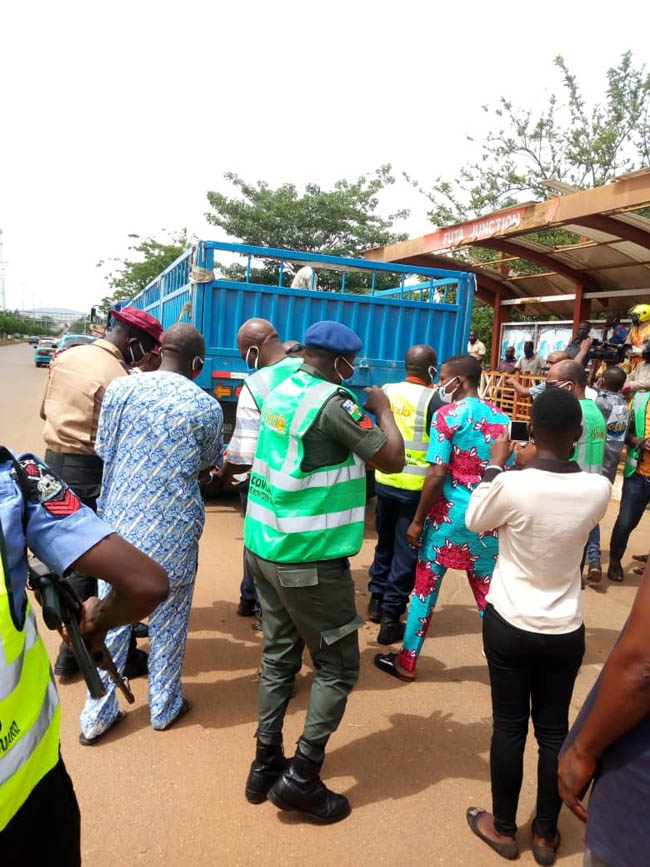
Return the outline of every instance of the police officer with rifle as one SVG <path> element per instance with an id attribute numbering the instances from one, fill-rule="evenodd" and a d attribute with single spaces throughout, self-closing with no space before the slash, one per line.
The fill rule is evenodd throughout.
<path id="1" fill-rule="evenodd" d="M 109 582 L 114 590 L 102 601 L 93 596 L 81 604 L 60 597 L 47 570 L 34 562 L 31 579 L 38 587 L 51 625 L 61 620 L 74 635 L 73 617 L 79 617 L 79 631 L 92 655 L 100 654 L 107 629 L 146 617 L 168 594 L 168 579 L 162 567 L 110 530 L 48 466 L 29 453 L 17 457 L 0 445 L 0 857 L 3 867 L 23 867 L 55 861 L 63 867 L 80 865 L 80 816 L 75 794 L 60 753 L 60 713 L 59 700 L 46 649 L 38 633 L 35 616 L 26 591 L 28 575 L 27 546 L 58 576 L 74 569 Z"/>

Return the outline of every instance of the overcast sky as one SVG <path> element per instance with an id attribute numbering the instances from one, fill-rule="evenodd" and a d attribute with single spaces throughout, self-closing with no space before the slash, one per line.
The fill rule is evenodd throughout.
<path id="1" fill-rule="evenodd" d="M 505 95 L 520 103 L 538 107 L 560 83 L 552 58 L 562 52 L 592 98 L 603 92 L 605 71 L 629 47 L 638 62 L 649 60 L 647 3 L 624 0 L 618 3 L 488 3 L 392 2 L 357 0 L 318 2 L 175 2 L 136 0 L 107 3 L 51 2 L 5 3 L 0 18 L 0 227 L 4 229 L 7 307 L 60 306 L 86 311 L 107 292 L 98 260 L 126 253 L 128 233 L 153 234 L 185 226 L 200 237 L 218 238 L 217 230 L 205 223 L 207 189 L 228 189 L 222 174 L 230 169 L 251 180 L 264 179 L 271 184 L 316 182 L 326 187 L 339 177 L 352 178 L 387 161 L 429 184 L 438 173 L 450 177 L 477 153 L 464 135 L 485 130 L 481 106 Z M 412 210 L 404 229 L 414 235 L 427 232 L 427 202 L 403 182 L 394 186 L 381 208 L 386 213 L 404 206 Z"/>

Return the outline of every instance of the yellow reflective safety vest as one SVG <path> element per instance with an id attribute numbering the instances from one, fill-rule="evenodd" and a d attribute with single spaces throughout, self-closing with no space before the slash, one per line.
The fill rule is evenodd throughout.
<path id="1" fill-rule="evenodd" d="M 400 473 L 388 474 L 375 470 L 376 481 L 381 484 L 409 491 L 418 491 L 422 490 L 428 469 L 426 458 L 430 438 L 426 427 L 427 411 L 434 393 L 433 389 L 411 382 L 406 381 L 384 385 L 383 389 L 390 402 L 396 424 L 403 438 L 405 446 L 406 465 Z"/>
<path id="2" fill-rule="evenodd" d="M 35 617 L 29 602 L 26 608 L 24 623 L 20 624 L 13 609 L 9 587 L 9 574 L 4 537 L 0 526 L 0 832 L 4 829 L 25 802 L 38 783 L 59 762 L 60 716 L 59 700 L 46 649 L 38 633 Z"/>

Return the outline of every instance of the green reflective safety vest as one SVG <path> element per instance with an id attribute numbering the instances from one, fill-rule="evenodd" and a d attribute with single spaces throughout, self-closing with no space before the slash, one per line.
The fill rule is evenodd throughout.
<path id="1" fill-rule="evenodd" d="M 273 389 L 302 366 L 304 362 L 302 358 L 286 358 L 274 364 L 264 367 L 247 377 L 245 383 L 261 413 L 264 401 Z"/>
<path id="2" fill-rule="evenodd" d="M 396 424 L 404 440 L 406 464 L 400 473 L 388 474 L 375 470 L 375 476 L 378 483 L 409 491 L 422 491 L 428 468 L 426 457 L 429 444 L 429 435 L 426 429 L 427 410 L 434 393 L 431 388 L 406 381 L 386 385 L 382 388 L 389 399 Z"/>
<path id="3" fill-rule="evenodd" d="M 646 435 L 646 417 L 648 402 L 650 399 L 650 392 L 640 392 L 635 395 L 631 406 L 636 438 L 644 438 Z M 627 446 L 626 459 L 624 470 L 624 476 L 629 477 L 636 472 L 641 450 Z"/>
<path id="4" fill-rule="evenodd" d="M 593 400 L 586 398 L 580 400 L 582 412 L 583 433 L 574 450 L 571 459 L 578 463 L 582 471 L 590 473 L 602 474 L 606 436 L 606 424 L 602 413 Z"/>
<path id="5" fill-rule="evenodd" d="M 0 829 L 2 831 L 22 806 L 38 783 L 59 761 L 60 715 L 58 694 L 52 676 L 46 649 L 38 633 L 34 614 L 28 602 L 23 626 L 19 629 L 12 614 L 8 587 L 9 577 L 4 540 L 0 527 Z"/>
<path id="6" fill-rule="evenodd" d="M 342 463 L 307 472 L 303 471 L 304 437 L 313 425 L 327 400 L 340 391 L 345 391 L 356 401 L 356 396 L 348 390 L 317 378 L 304 371 L 297 371 L 272 391 L 264 402 L 256 455 L 251 473 L 244 533 L 246 547 L 261 558 L 280 563 L 300 563 L 334 559 L 357 554 L 361 547 L 364 527 L 366 486 L 364 462 L 352 452 Z"/>

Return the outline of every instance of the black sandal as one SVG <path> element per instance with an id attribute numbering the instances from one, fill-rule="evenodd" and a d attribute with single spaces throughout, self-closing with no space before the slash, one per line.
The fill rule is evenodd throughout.
<path id="1" fill-rule="evenodd" d="M 82 746 L 95 746 L 111 731 L 125 719 L 127 714 L 123 711 L 119 711 L 117 716 L 107 729 L 105 731 L 93 738 L 88 738 L 81 732 L 79 736 L 79 741 Z"/>
<path id="2" fill-rule="evenodd" d="M 501 843 L 494 841 L 482 833 L 478 826 L 479 819 L 488 812 L 474 807 L 469 807 L 466 813 L 467 821 L 472 832 L 497 853 L 504 858 L 508 860 L 514 860 L 518 859 L 520 854 L 518 843 L 514 841 L 506 843 Z"/>
<path id="3" fill-rule="evenodd" d="M 553 847 L 544 846 L 536 842 L 533 836 L 532 850 L 536 863 L 545 867 L 550 867 L 555 863 L 558 851 L 561 841 L 560 831 L 556 831 Z"/>
<path id="4" fill-rule="evenodd" d="M 387 654 L 376 654 L 374 658 L 374 663 L 377 668 L 386 673 L 404 682 L 410 683 L 414 681 L 416 677 L 409 677 L 403 674 L 398 670 L 396 664 L 398 653 L 389 653 Z"/>

